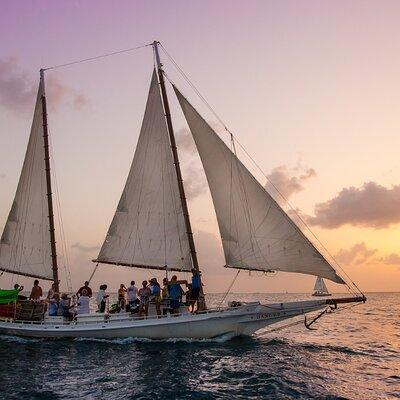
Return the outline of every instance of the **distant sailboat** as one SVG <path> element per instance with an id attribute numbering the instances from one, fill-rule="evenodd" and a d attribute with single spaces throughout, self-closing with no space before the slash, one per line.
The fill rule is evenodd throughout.
<path id="1" fill-rule="evenodd" d="M 327 296 L 331 296 L 324 281 L 322 277 L 317 277 L 314 287 L 314 291 L 312 295 L 315 296 L 321 296 L 319 297 Z"/>
<path id="2" fill-rule="evenodd" d="M 153 47 L 156 63 L 152 76 L 142 126 L 130 171 L 113 218 L 98 256 L 94 262 L 114 266 L 185 272 L 200 269 L 193 236 L 164 78 L 165 74 L 159 56 L 159 42 L 153 42 Z M 173 87 L 192 134 L 205 171 L 217 217 L 227 267 L 241 270 L 276 271 L 307 274 L 325 278 L 339 284 L 345 284 L 344 280 L 271 196 L 175 86 Z M 236 302 L 227 308 L 207 309 L 204 294 L 200 292 L 199 312 L 195 314 L 183 313 L 173 316 L 138 318 L 128 313 L 113 315 L 103 314 L 81 315 L 71 322 L 59 317 L 41 317 L 40 323 L 24 318 L 20 315 L 0 321 L 0 333 L 49 338 L 76 337 L 111 338 L 134 336 L 155 339 L 178 338 L 210 338 L 222 335 L 250 335 L 259 329 L 286 319 L 346 303 L 365 302 L 365 296 L 353 290 L 351 297 L 269 304 Z M 52 280 L 58 287 L 59 281 L 54 230 L 44 74 L 42 70 L 31 133 L 18 188 L 0 243 L 0 270 L 22 275 Z"/>

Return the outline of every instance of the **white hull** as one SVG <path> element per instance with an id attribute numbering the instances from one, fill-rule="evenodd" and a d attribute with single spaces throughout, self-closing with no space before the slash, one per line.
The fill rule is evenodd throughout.
<path id="1" fill-rule="evenodd" d="M 264 305 L 258 303 L 250 303 L 238 307 L 219 310 L 213 310 L 198 314 L 182 314 L 177 316 L 151 317 L 145 319 L 133 318 L 128 314 L 118 314 L 114 316 L 109 316 L 101 314 L 92 314 L 71 323 L 62 321 L 56 317 L 54 323 L 48 319 L 44 322 L 0 321 L 0 334 L 53 339 L 60 338 L 89 338 L 108 339 L 134 337 L 161 340 L 165 339 L 178 338 L 208 339 L 224 335 L 238 336 L 243 335 L 251 335 L 256 331 L 267 326 L 293 317 L 324 308 L 327 303 L 323 300 L 305 301 Z"/>

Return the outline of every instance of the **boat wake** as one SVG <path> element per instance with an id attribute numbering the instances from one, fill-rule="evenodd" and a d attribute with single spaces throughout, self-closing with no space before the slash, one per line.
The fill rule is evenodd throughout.
<path id="1" fill-rule="evenodd" d="M 233 332 L 229 333 L 209 339 L 178 338 L 160 339 L 153 339 L 133 337 L 123 338 L 110 339 L 88 338 L 75 338 L 74 341 L 83 342 L 94 342 L 107 343 L 121 345 L 127 345 L 135 343 L 199 343 L 224 343 L 230 340 L 236 336 Z"/>

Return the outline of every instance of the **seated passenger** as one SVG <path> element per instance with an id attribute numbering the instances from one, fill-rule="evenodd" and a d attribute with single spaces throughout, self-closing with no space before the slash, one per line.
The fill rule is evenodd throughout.
<path id="1" fill-rule="evenodd" d="M 70 312 L 70 308 L 72 308 L 74 306 L 70 304 L 70 300 L 71 300 L 66 293 L 63 293 L 59 302 L 58 312 L 57 315 L 60 316 L 67 318 L 71 317 L 72 313 Z"/>
<path id="2" fill-rule="evenodd" d="M 90 298 L 88 297 L 86 289 L 83 289 L 79 298 L 78 297 L 77 306 L 77 313 L 78 315 L 83 314 L 88 314 L 90 313 L 90 309 L 89 304 Z"/>
<path id="3" fill-rule="evenodd" d="M 49 306 L 48 310 L 49 316 L 56 316 L 58 315 L 59 301 L 59 295 L 58 293 L 54 293 L 54 295 L 49 300 Z"/>

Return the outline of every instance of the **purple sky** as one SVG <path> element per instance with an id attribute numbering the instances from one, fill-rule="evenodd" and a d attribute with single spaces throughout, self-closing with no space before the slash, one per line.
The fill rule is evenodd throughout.
<path id="1" fill-rule="evenodd" d="M 314 218 L 314 230 L 333 253 L 337 254 L 348 271 L 367 290 L 395 290 L 400 277 L 398 247 L 400 213 L 397 208 L 400 167 L 399 157 L 400 43 L 399 37 L 400 5 L 399 1 L 190 1 L 4 1 L 0 5 L 0 138 L 0 229 L 4 224 L 15 190 L 27 141 L 39 68 L 58 64 L 160 40 L 202 92 L 265 172 L 287 191 L 293 205 Z M 104 238 L 131 163 L 141 121 L 152 67 L 151 48 L 45 73 L 50 111 L 49 119 L 74 283 L 88 277 L 93 267 L 89 261 Z M 223 259 L 209 193 L 200 186 L 190 204 L 193 223 L 209 291 L 224 291 L 235 272 L 222 270 Z M 240 291 L 310 291 L 313 284 L 313 278 L 279 274 L 272 280 L 244 276 L 234 289 Z M 116 273 L 102 266 L 94 281 L 94 286 L 105 280 L 114 285 L 147 276 L 144 272 L 120 270 Z M 208 111 L 164 57 L 167 73 L 211 123 L 216 123 L 215 117 Z M 186 178 L 204 180 L 197 157 L 187 152 L 181 156 L 186 163 Z M 171 98 L 177 131 L 185 126 L 175 100 Z M 258 179 L 264 183 L 265 179 L 253 169 Z"/>

